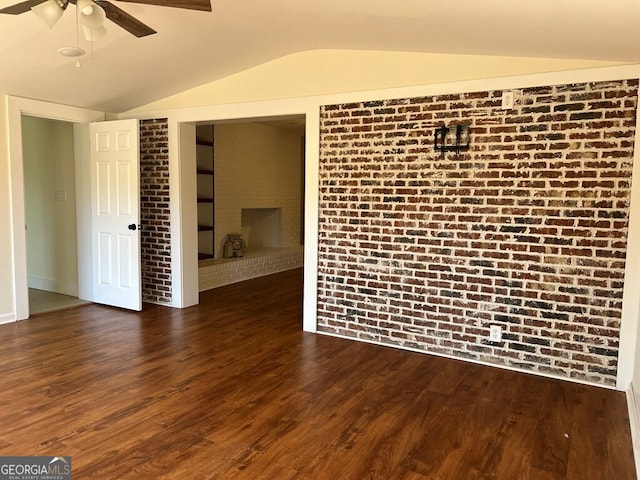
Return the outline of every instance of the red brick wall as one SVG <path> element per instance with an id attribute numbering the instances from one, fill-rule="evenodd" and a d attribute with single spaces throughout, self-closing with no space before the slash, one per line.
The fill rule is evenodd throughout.
<path id="1" fill-rule="evenodd" d="M 614 386 L 616 379 L 638 80 L 531 87 L 518 92 L 514 110 L 501 110 L 501 90 L 323 106 L 321 110 L 318 318 L 318 331 L 411 349 L 486 362 Z M 433 149 L 434 128 L 451 123 L 471 123 L 472 148 L 466 153 L 441 155 Z M 503 326 L 503 342 L 491 343 L 488 337 L 490 325 Z"/>
<path id="2" fill-rule="evenodd" d="M 140 169 L 141 221 L 142 295 L 145 302 L 161 304 L 170 304 L 172 299 L 171 292 L 171 263 L 169 189 L 168 123 L 166 119 L 140 120 Z"/>

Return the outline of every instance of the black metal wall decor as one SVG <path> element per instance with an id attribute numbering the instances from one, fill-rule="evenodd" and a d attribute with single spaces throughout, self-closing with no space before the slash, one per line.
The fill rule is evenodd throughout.
<path id="1" fill-rule="evenodd" d="M 442 126 L 435 130 L 434 141 L 434 148 L 443 155 L 447 152 L 453 151 L 457 154 L 464 150 L 468 150 L 470 145 L 470 133 L 469 135 L 470 124 L 458 124 L 460 125 Z"/>

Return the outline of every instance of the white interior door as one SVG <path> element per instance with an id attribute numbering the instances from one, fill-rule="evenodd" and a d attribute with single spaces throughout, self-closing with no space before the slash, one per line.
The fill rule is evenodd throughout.
<path id="1" fill-rule="evenodd" d="M 141 310 L 142 306 L 141 296 L 139 186 L 139 125 L 137 119 L 94 123 L 89 125 L 90 141 L 91 186 L 91 253 L 92 262 L 91 301 L 134 310 Z"/>

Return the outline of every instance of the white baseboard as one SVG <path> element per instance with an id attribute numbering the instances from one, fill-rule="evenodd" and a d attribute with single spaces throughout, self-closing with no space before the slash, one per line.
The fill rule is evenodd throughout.
<path id="1" fill-rule="evenodd" d="M 15 313 L 7 313 L 5 314 L 1 314 L 0 317 L 0 324 L 4 324 L 11 323 L 16 321 L 16 317 Z"/>
<path id="2" fill-rule="evenodd" d="M 78 297 L 78 285 L 66 283 L 56 280 L 50 279 L 29 275 L 28 278 L 28 287 L 36 289 L 51 292 L 67 295 L 74 297 Z"/>
<path id="3" fill-rule="evenodd" d="M 639 405 L 637 395 L 635 394 L 633 382 L 631 383 L 628 390 L 626 392 L 629 416 L 629 420 L 632 439 L 634 457 L 636 468 L 636 475 L 640 480 L 640 412 L 638 409 Z"/>

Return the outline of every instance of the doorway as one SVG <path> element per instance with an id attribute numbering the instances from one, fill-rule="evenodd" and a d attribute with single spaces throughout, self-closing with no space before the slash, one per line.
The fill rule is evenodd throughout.
<path id="1" fill-rule="evenodd" d="M 78 299 L 78 285 L 75 174 L 74 141 L 73 123 L 26 115 L 21 117 L 24 178 L 24 194 L 26 227 L 27 273 L 29 292 L 29 314 L 38 313 L 67 307 L 85 302 Z"/>
<path id="2" fill-rule="evenodd" d="M 200 291 L 286 270 L 303 267 L 304 261 L 304 175 L 305 153 L 305 115 L 292 115 L 286 117 L 238 119 L 231 121 L 199 122 L 196 127 L 196 143 L 199 148 L 204 149 L 201 132 L 213 132 L 205 144 L 213 146 L 196 157 L 198 212 L 199 255 L 198 282 Z M 232 239 L 239 239 L 238 248 L 232 253 L 228 246 L 237 244 Z M 214 163 L 211 167 L 203 163 L 201 156 Z"/>
<path id="3" fill-rule="evenodd" d="M 22 115 L 60 120 L 76 124 L 83 124 L 104 120 L 105 114 L 101 112 L 44 102 L 35 100 L 9 96 L 7 100 L 9 133 L 8 144 L 10 164 L 11 206 L 11 242 L 13 266 L 12 271 L 13 275 L 11 289 L 14 308 L 12 317 L 6 320 L 11 321 L 22 320 L 29 317 L 29 305 L 27 263 L 25 204 L 22 128 Z"/>

